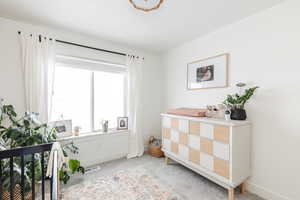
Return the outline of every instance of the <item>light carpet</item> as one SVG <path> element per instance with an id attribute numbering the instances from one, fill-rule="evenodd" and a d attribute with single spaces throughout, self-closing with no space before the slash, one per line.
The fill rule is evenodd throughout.
<path id="1" fill-rule="evenodd" d="M 157 200 L 168 200 L 174 198 L 177 200 L 227 200 L 228 198 L 227 190 L 179 164 L 174 163 L 169 165 L 164 164 L 164 159 L 161 159 L 154 158 L 148 155 L 145 155 L 140 158 L 132 159 L 122 159 L 106 163 L 100 165 L 100 169 L 84 175 L 75 175 L 68 184 L 63 187 L 63 190 L 67 192 L 64 199 L 68 199 L 70 194 L 72 200 L 95 200 L 99 199 L 108 200 Z M 249 193 L 242 195 L 236 190 L 236 200 L 263 200 L 259 197 Z M 123 196 L 120 196 L 122 192 L 127 194 Z M 101 199 L 99 195 L 105 196 Z M 91 197 L 90 197 L 86 194 L 91 194 Z"/>
<path id="2" fill-rule="evenodd" d="M 159 180 L 149 175 L 146 170 L 142 167 L 136 167 L 131 169 L 123 170 L 118 171 L 111 176 L 101 176 L 96 178 L 92 180 L 87 181 L 74 185 L 63 190 L 63 199 L 70 200 L 178 200 L 180 199 L 179 195 L 172 191 L 171 187 L 163 184 L 159 182 Z"/>

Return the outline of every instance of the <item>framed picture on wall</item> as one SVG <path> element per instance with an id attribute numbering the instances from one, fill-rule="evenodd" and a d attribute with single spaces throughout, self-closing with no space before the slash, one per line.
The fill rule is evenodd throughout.
<path id="1" fill-rule="evenodd" d="M 187 89 L 189 90 L 193 90 L 211 88 L 223 88 L 228 87 L 228 69 L 229 59 L 229 55 L 228 53 L 216 56 L 195 61 L 187 65 Z"/>

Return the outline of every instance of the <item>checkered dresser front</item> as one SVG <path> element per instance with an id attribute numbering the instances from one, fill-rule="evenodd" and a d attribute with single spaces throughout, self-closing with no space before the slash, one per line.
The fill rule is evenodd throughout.
<path id="1" fill-rule="evenodd" d="M 230 177 L 230 127 L 206 123 L 183 119 L 178 118 L 162 117 L 162 126 L 163 150 L 174 154 L 178 156 L 181 160 L 192 163 L 196 166 L 202 167 L 214 173 L 227 179 L 231 178 Z"/>

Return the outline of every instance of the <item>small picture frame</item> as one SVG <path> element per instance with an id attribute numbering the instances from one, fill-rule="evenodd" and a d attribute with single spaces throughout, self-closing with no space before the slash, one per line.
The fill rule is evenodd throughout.
<path id="1" fill-rule="evenodd" d="M 117 120 L 117 130 L 128 130 L 128 117 L 118 117 Z"/>
<path id="2" fill-rule="evenodd" d="M 55 129 L 58 137 L 62 137 L 71 136 L 72 134 L 72 120 L 60 120 L 58 121 L 53 121 L 49 123 L 49 125 L 50 127 Z"/>

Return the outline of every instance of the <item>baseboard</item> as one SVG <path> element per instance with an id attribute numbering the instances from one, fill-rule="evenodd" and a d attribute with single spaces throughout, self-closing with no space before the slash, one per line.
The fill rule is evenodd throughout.
<path id="1" fill-rule="evenodd" d="M 248 190 L 249 192 L 257 195 L 267 200 L 292 200 L 279 194 L 273 192 L 268 189 L 253 183 L 252 183 L 248 181 L 246 183 L 247 192 Z"/>

